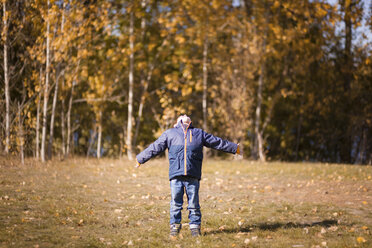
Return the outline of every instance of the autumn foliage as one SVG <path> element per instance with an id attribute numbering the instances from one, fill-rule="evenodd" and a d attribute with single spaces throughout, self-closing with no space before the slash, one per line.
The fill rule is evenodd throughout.
<path id="1" fill-rule="evenodd" d="M 341 0 L 333 4 L 328 1 L 292 0 L 288 1 L 268 0 L 163 1 L 158 0 L 125 1 L 35 0 L 3 0 L 1 4 L 2 27 L 0 75 L 1 79 L 0 124 L 1 150 L 8 154 L 19 154 L 21 158 L 33 156 L 45 161 L 56 155 L 62 158 L 73 155 L 94 156 L 133 157 L 137 151 L 148 145 L 162 132 L 173 125 L 177 116 L 183 113 L 190 115 L 195 125 L 224 138 L 241 143 L 246 157 L 262 160 L 304 160 L 370 164 L 372 160 L 372 108 L 371 17 L 367 0 Z"/>

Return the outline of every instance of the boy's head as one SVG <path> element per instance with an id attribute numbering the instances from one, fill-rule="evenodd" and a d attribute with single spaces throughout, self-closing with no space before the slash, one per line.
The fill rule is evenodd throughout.
<path id="1" fill-rule="evenodd" d="M 178 123 L 182 122 L 182 124 L 187 125 L 189 125 L 191 122 L 190 116 L 189 118 L 187 115 L 182 115 L 177 118 L 177 123 L 173 126 L 177 126 L 178 124 Z"/>

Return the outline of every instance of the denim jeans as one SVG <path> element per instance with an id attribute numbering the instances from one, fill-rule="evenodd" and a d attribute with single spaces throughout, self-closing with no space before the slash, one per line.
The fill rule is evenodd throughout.
<path id="1" fill-rule="evenodd" d="M 198 179 L 187 177 L 180 176 L 175 178 L 170 181 L 171 194 L 170 211 L 170 224 L 176 224 L 181 223 L 182 215 L 181 217 L 181 212 L 183 204 L 183 199 L 184 191 L 186 191 L 187 198 L 188 202 L 189 218 L 190 222 L 190 228 L 196 228 L 200 226 L 201 222 L 201 214 L 199 202 L 199 189 L 200 183 Z"/>

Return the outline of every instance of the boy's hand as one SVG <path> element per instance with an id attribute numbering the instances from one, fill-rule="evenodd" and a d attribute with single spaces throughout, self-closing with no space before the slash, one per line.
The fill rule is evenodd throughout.
<path id="1" fill-rule="evenodd" d="M 135 168 L 139 168 L 141 164 L 139 163 L 137 159 L 136 160 L 136 164 Z"/>
<path id="2" fill-rule="evenodd" d="M 240 147 L 238 143 L 237 145 L 237 149 L 236 154 L 241 155 Z"/>

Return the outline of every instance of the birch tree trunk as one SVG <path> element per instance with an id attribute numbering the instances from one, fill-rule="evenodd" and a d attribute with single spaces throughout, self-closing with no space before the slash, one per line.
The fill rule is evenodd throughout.
<path id="1" fill-rule="evenodd" d="M 8 15 L 6 7 L 6 1 L 3 1 L 3 34 L 4 46 L 3 50 L 4 56 L 3 60 L 4 64 L 4 72 L 5 94 L 6 107 L 5 120 L 5 131 L 6 135 L 5 146 L 5 153 L 7 154 L 9 153 L 10 143 L 10 101 L 9 84 L 8 63 L 8 46 L 7 42 L 8 28 Z"/>
<path id="2" fill-rule="evenodd" d="M 55 111 L 57 102 L 58 90 L 58 84 L 59 86 L 58 79 L 55 86 L 54 96 L 53 97 L 52 110 L 50 124 L 50 132 L 48 146 L 47 155 L 48 153 L 48 159 L 51 159 L 52 157 L 52 148 L 54 132 L 54 125 Z"/>
<path id="3" fill-rule="evenodd" d="M 65 157 L 69 156 L 71 146 L 70 142 L 71 138 L 71 116 L 72 106 L 73 102 L 74 88 L 77 83 L 76 81 L 78 78 L 78 74 L 80 63 L 80 59 L 79 59 L 76 66 L 74 79 L 73 79 L 71 88 L 71 92 L 70 96 L 68 109 L 67 114 L 67 137 L 66 152 Z"/>
<path id="4" fill-rule="evenodd" d="M 258 155 L 259 160 L 263 162 L 266 160 L 264 152 L 263 143 L 263 133 L 260 127 L 261 120 L 262 106 L 262 91 L 264 82 L 265 66 L 265 61 L 262 55 L 260 74 L 258 82 L 257 97 L 257 103 L 255 117 L 255 133 L 257 145 L 257 149 Z M 264 52 L 266 48 L 266 37 L 265 37 L 263 42 L 263 46 L 262 50 L 264 54 Z"/>
<path id="5" fill-rule="evenodd" d="M 132 144 L 134 148 L 136 145 L 137 139 L 142 116 L 143 108 L 145 100 L 145 95 L 147 91 L 148 87 L 148 84 L 149 80 L 146 81 L 145 78 L 144 74 L 141 74 L 141 85 L 143 89 L 138 110 L 138 113 L 135 128 L 135 133 Z M 143 44 L 145 39 L 146 23 L 145 16 L 142 16 L 141 21 L 141 40 Z M 141 6 L 143 10 L 146 6 L 146 0 L 141 0 Z M 152 70 L 151 68 L 147 75 L 151 74 Z M 152 67 L 152 66 L 153 65 L 149 66 Z"/>
<path id="6" fill-rule="evenodd" d="M 41 90 L 38 95 L 37 109 L 36 124 L 36 148 L 35 146 L 36 154 L 36 158 L 39 159 L 40 157 L 40 131 L 40 110 L 41 94 Z M 41 69 L 40 72 L 40 79 L 42 78 L 41 75 Z"/>
<path id="7" fill-rule="evenodd" d="M 207 93 L 208 87 L 207 83 L 208 77 L 207 58 L 208 54 L 208 39 L 207 35 L 206 35 L 204 43 L 203 54 L 203 97 L 202 101 L 203 117 L 203 128 L 206 132 L 207 130 Z"/>
<path id="8" fill-rule="evenodd" d="M 345 117 L 343 119 L 343 125 L 346 130 L 351 124 L 350 117 L 350 100 L 351 98 L 350 91 L 353 78 L 353 63 L 352 46 L 353 30 L 352 11 L 356 6 L 357 1 L 353 0 L 339 2 L 343 4 L 344 12 L 344 18 L 343 18 L 345 30 L 344 49 L 344 65 L 343 72 L 344 86 L 343 84 L 345 94 L 344 97 L 345 100 L 342 102 L 343 106 L 343 113 Z M 351 163 L 352 161 L 351 155 L 352 149 L 352 135 L 349 131 L 345 131 L 339 140 L 340 144 L 340 154 L 341 160 L 347 163 Z"/>
<path id="9" fill-rule="evenodd" d="M 61 108 L 61 126 L 62 144 L 62 154 L 64 158 L 66 155 L 66 150 L 65 141 L 66 137 L 65 132 L 66 132 L 65 127 L 65 99 L 66 98 L 62 97 Z M 62 89 L 60 90 L 63 90 L 65 86 L 64 82 L 64 78 L 62 78 Z"/>
<path id="10" fill-rule="evenodd" d="M 98 121 L 98 132 L 97 149 L 97 158 L 100 159 L 101 157 L 101 147 L 102 131 L 102 111 L 100 111 Z"/>
<path id="11" fill-rule="evenodd" d="M 102 126 L 100 123 L 98 126 L 98 132 L 97 147 L 97 158 L 100 159 L 101 157 L 101 148 L 102 132 Z"/>
<path id="12" fill-rule="evenodd" d="M 50 4 L 49 0 L 47 2 L 47 9 L 48 7 L 47 14 L 47 21 L 46 42 L 46 68 L 45 75 L 46 79 L 45 80 L 44 95 L 43 110 L 42 131 L 41 152 L 41 156 L 42 162 L 45 162 L 45 147 L 46 135 L 47 129 L 46 131 L 47 125 L 47 107 L 48 101 L 49 81 L 50 61 L 50 34 L 50 29 L 49 10 Z"/>
<path id="13" fill-rule="evenodd" d="M 132 11 L 130 18 L 130 27 L 129 31 L 130 33 L 130 61 L 129 76 L 128 107 L 128 111 L 127 132 L 127 137 L 126 141 L 127 149 L 127 155 L 129 160 L 133 160 L 132 149 L 132 131 L 133 99 L 133 85 L 134 63 L 134 15 Z"/>
<path id="14" fill-rule="evenodd" d="M 62 154 L 64 158 L 66 156 L 65 137 L 65 97 L 62 97 L 61 108 L 61 126 L 62 144 Z M 65 29 L 64 28 L 65 16 L 65 8 L 66 4 L 64 0 L 63 2 L 63 9 L 61 26 L 61 30 Z M 65 84 L 64 71 L 62 77 L 61 93 L 62 93 L 65 87 Z"/>
<path id="15" fill-rule="evenodd" d="M 71 94 L 70 96 L 68 109 L 67 114 L 67 137 L 66 152 L 66 156 L 68 156 L 70 152 L 70 148 L 71 132 L 71 114 L 73 98 L 74 90 L 75 83 L 73 81 L 71 88 Z"/>

